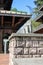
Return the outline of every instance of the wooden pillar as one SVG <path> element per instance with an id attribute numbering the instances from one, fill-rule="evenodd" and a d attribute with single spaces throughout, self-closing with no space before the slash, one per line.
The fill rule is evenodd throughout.
<path id="1" fill-rule="evenodd" d="M 3 49 L 2 40 L 3 30 L 1 28 L 0 30 L 0 53 L 4 52 L 3 51 L 3 50 L 2 47 Z"/>
<path id="2" fill-rule="evenodd" d="M 12 22 L 12 27 L 14 27 L 15 17 L 13 15 Z"/>
<path id="3" fill-rule="evenodd" d="M 0 53 L 3 52 L 3 43 L 2 45 L 3 41 L 3 37 L 2 39 L 3 35 L 3 30 L 1 28 L 0 33 Z M 1 25 L 3 29 L 3 22 L 4 24 L 3 17 L 2 15 L 1 20 Z"/>
<path id="4" fill-rule="evenodd" d="M 2 21 L 1 19 L 2 26 L 3 28 L 3 26 L 4 20 L 3 22 L 4 18 L 3 20 L 4 17 L 2 15 Z"/>

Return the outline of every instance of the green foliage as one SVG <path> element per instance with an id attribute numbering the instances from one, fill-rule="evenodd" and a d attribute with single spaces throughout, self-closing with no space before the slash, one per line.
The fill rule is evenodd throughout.
<path id="1" fill-rule="evenodd" d="M 11 9 L 11 11 L 13 11 L 17 12 L 18 10 L 15 8 Z"/>
<path id="2" fill-rule="evenodd" d="M 35 22 L 33 19 L 32 24 L 32 29 L 34 29 L 42 23 L 40 22 Z"/>
<path id="3" fill-rule="evenodd" d="M 38 16 L 40 14 L 39 9 L 40 6 L 43 5 L 43 0 L 35 0 L 35 2 L 34 2 L 36 6 L 36 8 L 34 8 L 34 12 L 33 12 L 37 18 L 37 14 Z M 33 19 L 32 24 L 32 29 L 34 29 L 42 23 L 38 21 L 39 22 L 35 22 Z"/>
<path id="4" fill-rule="evenodd" d="M 39 8 L 42 4 L 43 6 L 43 0 L 37 0 L 34 2 L 37 7 L 35 8 L 34 9 L 34 13 L 37 14 L 39 13 Z"/>
<path id="5" fill-rule="evenodd" d="M 23 13 L 27 13 L 26 14 L 28 13 L 24 11 L 19 11 L 15 8 L 11 9 L 11 11 Z"/>
<path id="6" fill-rule="evenodd" d="M 34 8 L 34 12 L 33 12 L 36 16 L 38 13 L 38 8 Z"/>
<path id="7" fill-rule="evenodd" d="M 43 0 L 36 0 L 35 3 L 37 6 L 43 5 Z"/>

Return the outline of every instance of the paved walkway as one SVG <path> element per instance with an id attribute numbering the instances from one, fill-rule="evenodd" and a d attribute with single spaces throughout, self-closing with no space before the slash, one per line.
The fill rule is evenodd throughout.
<path id="1" fill-rule="evenodd" d="M 0 65 L 9 65 L 9 54 L 0 54 Z"/>

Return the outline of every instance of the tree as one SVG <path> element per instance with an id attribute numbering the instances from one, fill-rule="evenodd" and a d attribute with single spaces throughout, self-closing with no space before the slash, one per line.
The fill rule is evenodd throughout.
<path id="1" fill-rule="evenodd" d="M 17 12 L 18 10 L 16 8 L 12 8 L 11 11 L 13 11 Z"/>
<path id="2" fill-rule="evenodd" d="M 39 7 L 39 6 L 43 5 L 43 0 L 38 0 L 34 1 L 34 2 L 36 6 L 36 8 L 34 8 L 34 12 L 33 12 L 37 18 L 37 14 L 38 16 L 40 14 Z M 42 23 L 38 21 L 39 22 L 35 22 L 35 20 L 32 20 L 32 29 L 34 29 Z"/>
<path id="3" fill-rule="evenodd" d="M 36 8 L 34 8 L 35 13 L 36 13 L 40 12 L 38 11 L 40 6 L 43 5 L 43 0 L 38 0 L 34 1 L 34 2 L 36 6 Z"/>
<path id="4" fill-rule="evenodd" d="M 26 14 L 28 13 L 24 11 L 18 11 L 17 8 L 12 8 L 11 11 L 23 13 L 27 13 Z"/>
<path id="5" fill-rule="evenodd" d="M 43 0 L 37 0 L 33 2 L 36 3 L 34 4 L 38 6 L 43 5 Z"/>
<path id="6" fill-rule="evenodd" d="M 33 19 L 32 22 L 32 28 L 34 31 L 34 29 L 38 27 L 36 26 L 38 26 L 42 23 L 40 22 L 35 22 Z"/>

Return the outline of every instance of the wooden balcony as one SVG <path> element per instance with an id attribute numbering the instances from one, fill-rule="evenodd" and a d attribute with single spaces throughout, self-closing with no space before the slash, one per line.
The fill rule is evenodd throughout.
<path id="1" fill-rule="evenodd" d="M 0 10 L 0 22 L 1 20 L 0 29 L 1 27 L 5 28 L 3 27 L 8 28 L 6 27 L 10 28 L 14 28 L 12 29 L 15 30 L 16 33 L 17 31 L 26 21 L 30 19 L 31 15 L 29 14 L 16 12 L 7 11 L 3 10 L 4 11 Z"/>

